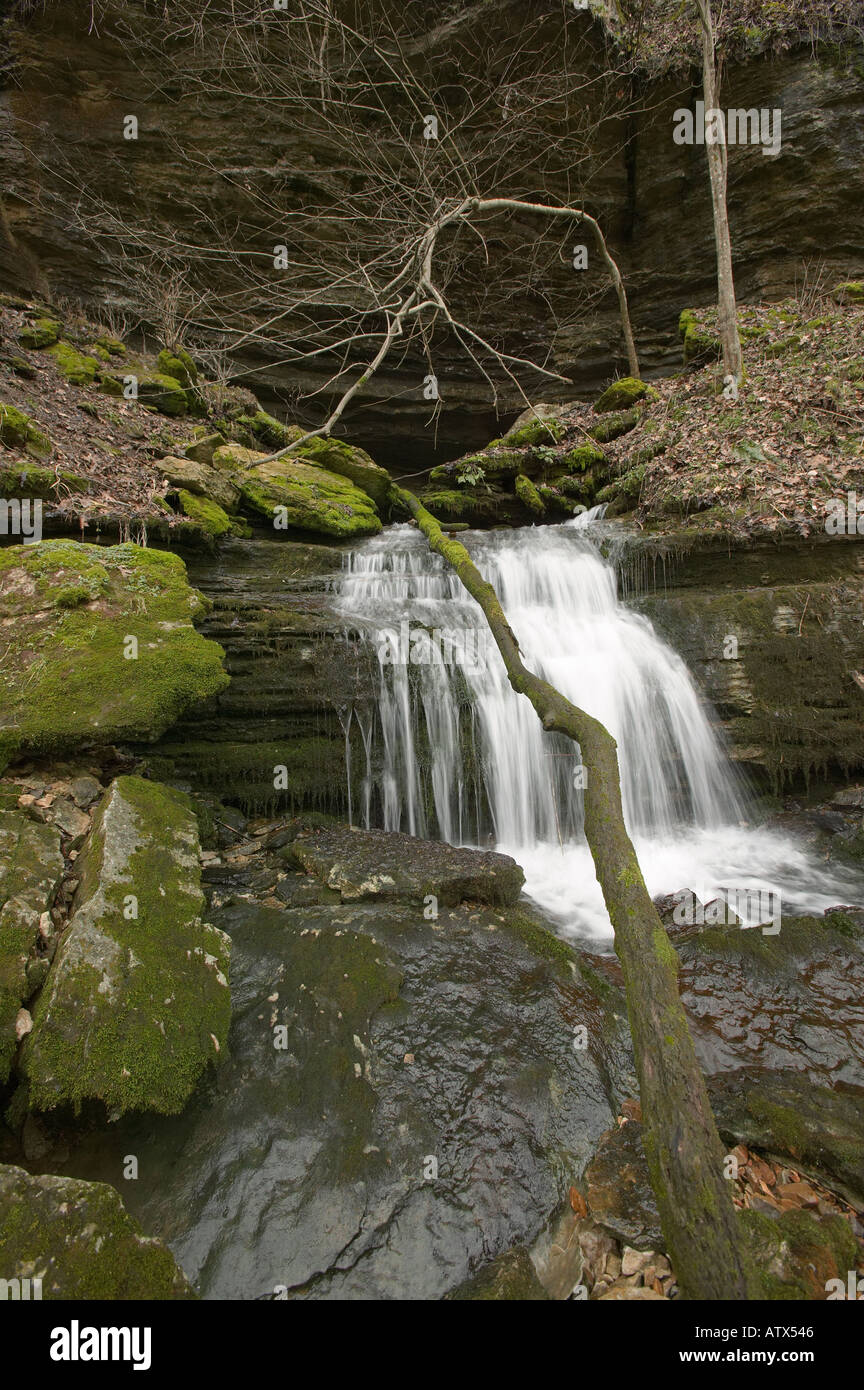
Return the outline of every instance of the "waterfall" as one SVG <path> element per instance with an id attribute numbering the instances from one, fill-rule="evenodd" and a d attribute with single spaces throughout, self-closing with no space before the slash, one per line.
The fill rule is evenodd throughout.
<path id="1" fill-rule="evenodd" d="M 363 795 L 366 823 L 460 844 L 492 845 L 513 855 L 526 870 L 526 890 L 572 931 L 606 936 L 610 929 L 582 834 L 585 769 L 571 740 L 544 732 L 528 699 L 513 692 L 481 611 L 416 528 L 398 525 L 347 555 L 338 604 L 350 625 L 376 646 L 380 676 L 376 728 L 365 741 L 367 764 Z M 658 637 L 649 621 L 619 602 L 615 572 L 596 548 L 592 515 L 559 526 L 470 534 L 464 539 L 480 571 L 495 586 L 528 666 L 606 726 L 618 743 L 625 817 L 652 893 L 691 888 L 699 895 L 730 885 L 773 891 L 781 871 L 812 906 L 839 900 L 818 890 L 819 869 L 785 836 L 746 829 L 746 804 L 699 694 L 682 659 Z"/>

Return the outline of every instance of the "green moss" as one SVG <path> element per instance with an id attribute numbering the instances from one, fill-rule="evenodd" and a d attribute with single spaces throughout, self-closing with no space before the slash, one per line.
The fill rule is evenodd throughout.
<path id="1" fill-rule="evenodd" d="M 590 468 L 601 465 L 605 462 L 605 456 L 602 449 L 595 443 L 584 443 L 571 450 L 564 456 L 563 463 L 567 471 L 571 473 L 584 473 Z"/>
<path id="2" fill-rule="evenodd" d="M 625 377 L 611 384 L 603 393 L 595 404 L 594 409 L 596 414 L 604 414 L 614 411 L 629 409 L 646 396 L 648 388 L 644 382 L 632 377 Z"/>
<path id="3" fill-rule="evenodd" d="M 136 1221 L 126 1213 L 117 1191 L 111 1185 L 49 1175 L 33 1176 L 14 1166 L 0 1166 L 0 1267 L 5 1278 L 41 1278 L 43 1300 L 144 1300 L 194 1299 L 194 1293 L 170 1252 L 159 1241 L 145 1237 Z"/>
<path id="4" fill-rule="evenodd" d="M 109 333 L 105 333 L 99 335 L 95 340 L 95 345 L 105 351 L 111 356 L 125 357 L 127 349 L 122 340 Z"/>
<path id="5" fill-rule="evenodd" d="M 553 416 L 541 419 L 530 419 L 519 427 L 515 428 L 506 435 L 504 442 L 509 446 L 547 445 L 551 443 L 558 443 L 564 437 L 565 427 L 561 421 Z"/>
<path id="6" fill-rule="evenodd" d="M 284 523 L 279 529 L 283 530 L 292 528 L 345 538 L 376 534 L 383 528 L 369 495 L 338 474 L 299 461 L 290 456 L 272 462 L 258 465 L 242 477 L 241 485 L 243 498 L 248 507 L 273 523 L 276 519 Z M 214 457 L 214 463 L 224 451 L 219 449 Z"/>
<path id="7" fill-rule="evenodd" d="M 6 498 L 38 498 L 44 500 L 54 500 L 67 494 L 85 494 L 90 490 L 88 480 L 63 470 L 40 468 L 26 463 L 15 467 L 0 468 L 0 495 Z"/>
<path id="8" fill-rule="evenodd" d="M 317 437 L 309 440 L 296 451 L 295 458 L 313 463 L 319 468 L 346 479 L 368 494 L 378 506 L 384 505 L 392 482 L 386 470 L 378 466 L 364 450 L 340 440 L 329 437 Z"/>
<path id="9" fill-rule="evenodd" d="M 533 955 L 566 969 L 567 974 L 571 975 L 571 967 L 579 964 L 579 957 L 572 947 L 538 922 L 526 912 L 516 908 L 507 910 L 504 914 L 503 929 L 517 937 L 526 945 Z"/>
<path id="10" fill-rule="evenodd" d="M 178 496 L 183 514 L 195 523 L 208 538 L 216 540 L 232 531 L 232 519 L 217 503 L 206 498 L 194 495 L 183 489 L 179 489 Z"/>
<path id="11" fill-rule="evenodd" d="M 48 349 L 48 353 L 54 360 L 61 375 L 70 383 L 82 386 L 91 385 L 95 380 L 100 365 L 97 359 L 83 354 L 67 342 L 61 341 Z"/>
<path id="12" fill-rule="evenodd" d="M 41 349 L 57 344 L 62 327 L 58 321 L 42 316 L 21 330 L 18 336 L 18 341 L 24 346 L 31 349 Z"/>
<path id="13" fill-rule="evenodd" d="M 864 304 L 864 281 L 856 280 L 841 283 L 836 286 L 833 292 L 833 297 L 837 303 L 842 305 L 851 304 Z"/>
<path id="14" fill-rule="evenodd" d="M 38 458 L 45 457 L 51 453 L 52 445 L 47 435 L 35 425 L 31 418 L 17 408 L 7 404 L 0 404 L 0 442 L 8 448 L 20 450 Z"/>
<path id="15" fill-rule="evenodd" d="M 99 806 L 85 853 L 75 867 L 81 878 L 75 914 L 59 948 L 22 1051 L 20 1068 L 28 1084 L 31 1107 L 42 1110 L 99 1099 L 114 1113 L 132 1110 L 178 1113 L 186 1104 L 206 1066 L 220 1056 L 226 1044 L 230 1013 L 227 937 L 201 922 L 204 900 L 200 887 L 198 828 L 188 796 L 139 777 L 118 777 Z M 129 894 L 135 898 L 135 917 L 128 917 Z"/>
<path id="16" fill-rule="evenodd" d="M 607 443 L 624 435 L 636 428 L 639 423 L 641 416 L 637 408 L 619 413 L 610 413 L 590 428 L 589 433 L 598 443 Z"/>
<path id="17" fill-rule="evenodd" d="M 304 432 L 299 426 L 284 424 L 263 410 L 243 414 L 238 417 L 237 423 L 251 432 L 254 437 L 269 449 L 275 450 L 286 447 L 301 438 Z"/>
<path id="18" fill-rule="evenodd" d="M 186 391 L 177 379 L 167 374 L 159 373 L 149 373 L 140 377 L 138 383 L 138 399 L 145 404 L 152 406 L 161 413 L 173 418 L 177 418 L 187 415 L 189 408 L 189 399 Z"/>
<path id="19" fill-rule="evenodd" d="M 190 387 L 196 385 L 198 378 L 198 371 L 193 360 L 187 351 L 181 347 L 177 347 L 172 350 L 164 349 L 158 355 L 157 363 L 160 375 L 176 380 L 182 387 Z"/>
<path id="20" fill-rule="evenodd" d="M 0 670 L 0 727 L 14 746 L 44 753 L 74 748 L 96 740 L 107 743 L 119 739 L 155 739 L 191 705 L 222 690 L 229 680 L 221 668 L 222 649 L 193 630 L 192 619 L 207 610 L 203 598 L 188 586 L 184 564 L 177 556 L 128 544 L 103 548 L 70 541 L 46 541 L 36 546 L 0 550 L 0 603 L 13 621 L 8 634 L 10 646 Z M 86 607 L 57 608 L 56 599 L 70 588 L 87 587 L 93 599 Z M 130 635 L 139 643 L 137 660 L 123 657 Z M 56 620 L 46 625 L 44 609 L 53 606 Z"/>
<path id="21" fill-rule="evenodd" d="M 527 509 L 536 515 L 542 515 L 545 510 L 545 504 L 539 492 L 532 482 L 523 474 L 519 474 L 515 481 L 515 491 L 520 500 Z"/>
<path id="22" fill-rule="evenodd" d="M 683 343 L 684 359 L 685 364 L 697 361 L 718 358 L 723 354 L 719 338 L 713 333 L 704 328 L 696 312 L 692 310 L 684 310 L 679 317 L 679 336 Z"/>

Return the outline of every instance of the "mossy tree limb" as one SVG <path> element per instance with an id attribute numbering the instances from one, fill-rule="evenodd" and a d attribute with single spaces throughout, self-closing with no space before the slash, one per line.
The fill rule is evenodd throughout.
<path id="1" fill-rule="evenodd" d="M 679 995 L 677 958 L 650 897 L 623 816 L 616 743 L 605 727 L 524 666 L 518 643 L 493 587 L 482 577 L 464 546 L 443 529 L 411 492 L 394 485 L 392 499 L 413 515 L 431 547 L 451 566 L 484 613 L 502 657 L 512 689 L 530 700 L 546 731 L 564 734 L 579 745 L 587 776 L 585 795 L 585 832 L 615 934 L 615 945 L 623 970 L 643 1112 L 645 1151 L 668 1248 L 682 1292 L 690 1299 L 743 1300 L 748 1298 L 747 1260 L 738 1228 L 729 1185 L 723 1174 L 723 1151 Z"/>

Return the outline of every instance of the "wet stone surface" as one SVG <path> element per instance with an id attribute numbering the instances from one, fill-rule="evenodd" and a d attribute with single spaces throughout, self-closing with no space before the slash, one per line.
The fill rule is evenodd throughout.
<path id="1" fill-rule="evenodd" d="M 567 949 L 520 914 L 461 907 L 428 922 L 414 907 L 371 904 L 285 908 L 235 900 L 210 918 L 231 935 L 234 1020 L 225 1065 L 180 1117 L 146 1122 L 128 1118 L 74 1149 L 71 1170 L 119 1182 L 124 1153 L 139 1156 L 139 1181 L 123 1188 L 129 1207 L 145 1228 L 166 1241 L 204 1298 L 437 1298 L 457 1288 L 490 1260 L 537 1237 L 615 1117 L 613 1088 L 623 1054 L 616 992 L 604 1003 L 569 964 Z M 574 1026 L 589 1022 L 588 1049 L 573 1049 Z"/>

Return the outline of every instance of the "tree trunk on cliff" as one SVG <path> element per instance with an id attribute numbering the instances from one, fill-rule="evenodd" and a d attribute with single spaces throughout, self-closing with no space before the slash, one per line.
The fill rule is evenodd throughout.
<path id="1" fill-rule="evenodd" d="M 493 587 L 480 574 L 461 542 L 446 534 L 413 494 L 394 485 L 391 496 L 415 518 L 432 548 L 450 564 L 484 613 L 502 657 L 512 689 L 530 700 L 546 730 L 563 733 L 579 745 L 585 773 L 585 832 L 614 929 L 616 950 L 622 965 L 643 1111 L 645 1150 L 668 1249 L 682 1293 L 689 1299 L 747 1300 L 746 1258 L 723 1166 L 724 1156 L 678 991 L 678 961 L 647 890 L 623 817 L 616 745 L 608 730 L 523 666 L 519 646 Z"/>
<path id="2" fill-rule="evenodd" d="M 695 0 L 699 14 L 703 41 L 703 82 L 706 128 L 705 135 L 712 199 L 718 279 L 718 327 L 722 348 L 725 377 L 733 379 L 735 388 L 739 387 L 742 377 L 742 353 L 738 323 L 727 200 L 728 156 L 725 123 L 718 114 L 718 84 L 714 30 L 710 0 Z"/>

